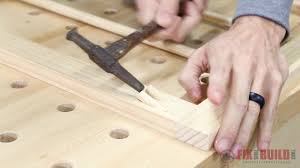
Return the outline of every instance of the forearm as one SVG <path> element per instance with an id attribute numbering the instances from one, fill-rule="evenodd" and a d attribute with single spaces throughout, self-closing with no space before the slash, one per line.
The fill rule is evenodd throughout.
<path id="1" fill-rule="evenodd" d="M 252 15 L 259 16 L 263 17 L 272 21 L 278 24 L 286 29 L 286 38 L 289 33 L 289 17 L 292 4 L 293 0 L 239 0 L 237 7 L 236 15 L 235 18 L 238 18 L 242 16 Z"/>

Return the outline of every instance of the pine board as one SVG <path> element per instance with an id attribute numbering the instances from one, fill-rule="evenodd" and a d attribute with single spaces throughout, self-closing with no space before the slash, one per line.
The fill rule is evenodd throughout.
<path id="1" fill-rule="evenodd" d="M 71 163 L 74 168 L 79 167 L 91 168 L 102 167 L 110 167 L 114 168 L 119 167 L 130 168 L 153 167 L 196 167 L 201 161 L 206 159 L 207 154 L 184 144 L 123 117 L 108 109 L 92 103 L 73 94 L 55 87 L 21 72 L 12 69 L 0 63 L 0 116 L 1 120 L 0 125 L 0 134 L 9 132 L 17 134 L 18 138 L 16 141 L 9 143 L 0 143 L 0 159 L 1 167 L 12 168 L 33 168 L 50 167 L 54 164 L 64 162 Z M 125 139 L 114 139 L 110 137 L 111 130 L 122 129 L 129 132 L 129 137 Z M 62 104 L 73 104 L 76 110 L 69 112 L 59 112 L 56 107 Z M 16 81 L 26 81 L 28 87 L 17 89 L 11 88 L 10 84 Z M 178 153 L 182 153 L 178 159 L 173 160 L 179 156 Z"/>

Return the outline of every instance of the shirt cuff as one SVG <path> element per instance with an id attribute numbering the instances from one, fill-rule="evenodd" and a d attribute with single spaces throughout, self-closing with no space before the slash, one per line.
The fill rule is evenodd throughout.
<path id="1" fill-rule="evenodd" d="M 286 33 L 285 37 L 283 41 L 289 36 L 290 31 L 289 20 L 290 12 L 293 0 L 239 0 L 237 7 L 236 14 L 234 18 L 233 22 L 238 18 L 242 16 L 259 16 L 265 18 L 274 22 L 280 25 L 284 28 L 286 29 Z"/>

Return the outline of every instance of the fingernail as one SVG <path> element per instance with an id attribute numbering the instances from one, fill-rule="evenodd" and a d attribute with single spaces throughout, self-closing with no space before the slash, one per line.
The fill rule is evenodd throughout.
<path id="1" fill-rule="evenodd" d="M 222 153 L 221 156 L 221 160 L 224 162 L 233 161 L 234 160 L 234 156 L 233 156 L 232 152 L 228 151 L 226 151 Z"/>
<path id="2" fill-rule="evenodd" d="M 222 139 L 221 140 L 217 142 L 217 150 L 220 154 L 221 153 L 230 149 L 230 145 L 231 147 L 229 139 L 225 138 L 224 138 Z"/>
<path id="3" fill-rule="evenodd" d="M 262 144 L 261 142 L 260 149 L 261 150 L 265 150 L 269 148 L 269 143 L 265 142 L 263 142 Z"/>
<path id="4" fill-rule="evenodd" d="M 232 152 L 235 158 L 238 158 L 241 153 L 242 149 L 243 149 L 242 145 L 238 144 L 235 144 L 233 148 L 232 147 Z"/>

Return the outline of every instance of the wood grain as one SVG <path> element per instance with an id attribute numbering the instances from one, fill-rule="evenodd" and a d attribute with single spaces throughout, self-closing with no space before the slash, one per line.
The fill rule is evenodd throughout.
<path id="1" fill-rule="evenodd" d="M 211 147 L 219 126 L 217 111 L 208 101 L 204 102 L 199 105 L 195 105 L 170 95 L 165 94 L 160 91 L 153 97 L 166 97 L 153 100 L 162 104 L 168 110 L 164 111 L 155 107 L 148 106 L 138 101 L 134 93 L 132 98 L 125 94 L 121 95 L 117 92 L 113 93 L 110 89 L 106 89 L 102 87 L 98 88 L 94 86 L 101 78 L 87 78 L 82 75 L 89 74 L 95 74 L 94 69 L 89 67 L 78 60 L 69 56 L 59 54 L 32 42 L 21 39 L 16 36 L 6 33 L 0 32 L 2 39 L 6 41 L 4 45 L 0 45 L 0 58 L 3 63 L 27 73 L 37 78 L 50 83 L 55 86 L 65 89 L 84 98 L 100 104 L 119 112 L 121 114 L 162 132 L 174 138 L 185 136 L 184 138 L 179 140 L 186 142 L 199 148 L 208 151 Z M 199 133 L 200 139 L 189 141 L 191 137 L 195 135 Z M 191 135 L 186 134 L 192 131 L 196 132 Z M 79 73 L 84 67 L 85 73 Z M 185 129 L 180 135 L 177 133 Z"/>
<path id="2" fill-rule="evenodd" d="M 74 167 L 83 167 L 96 168 L 100 167 L 113 168 L 121 167 L 128 168 L 155 167 L 170 167 L 179 168 L 186 167 L 195 168 L 199 166 L 199 163 L 206 159 L 210 152 L 202 152 L 186 145 L 126 118 L 119 115 L 109 109 L 92 103 L 75 95 L 32 77 L 22 72 L 10 68 L 0 63 L 0 135 L 4 133 L 13 133 L 17 135 L 17 140 L 10 143 L 0 143 L 0 157 L 1 167 L 14 168 L 27 168 L 50 167 L 58 163 L 69 163 Z M 116 129 L 127 130 L 129 134 L 128 138 L 122 139 L 115 139 L 110 136 L 111 132 Z M 74 104 L 75 110 L 68 112 L 59 112 L 56 107 L 62 104 Z M 26 81 L 28 85 L 25 88 L 19 89 L 10 88 L 10 84 L 16 81 Z M 183 153 L 180 159 L 172 160 L 179 156 L 178 153 Z"/>

